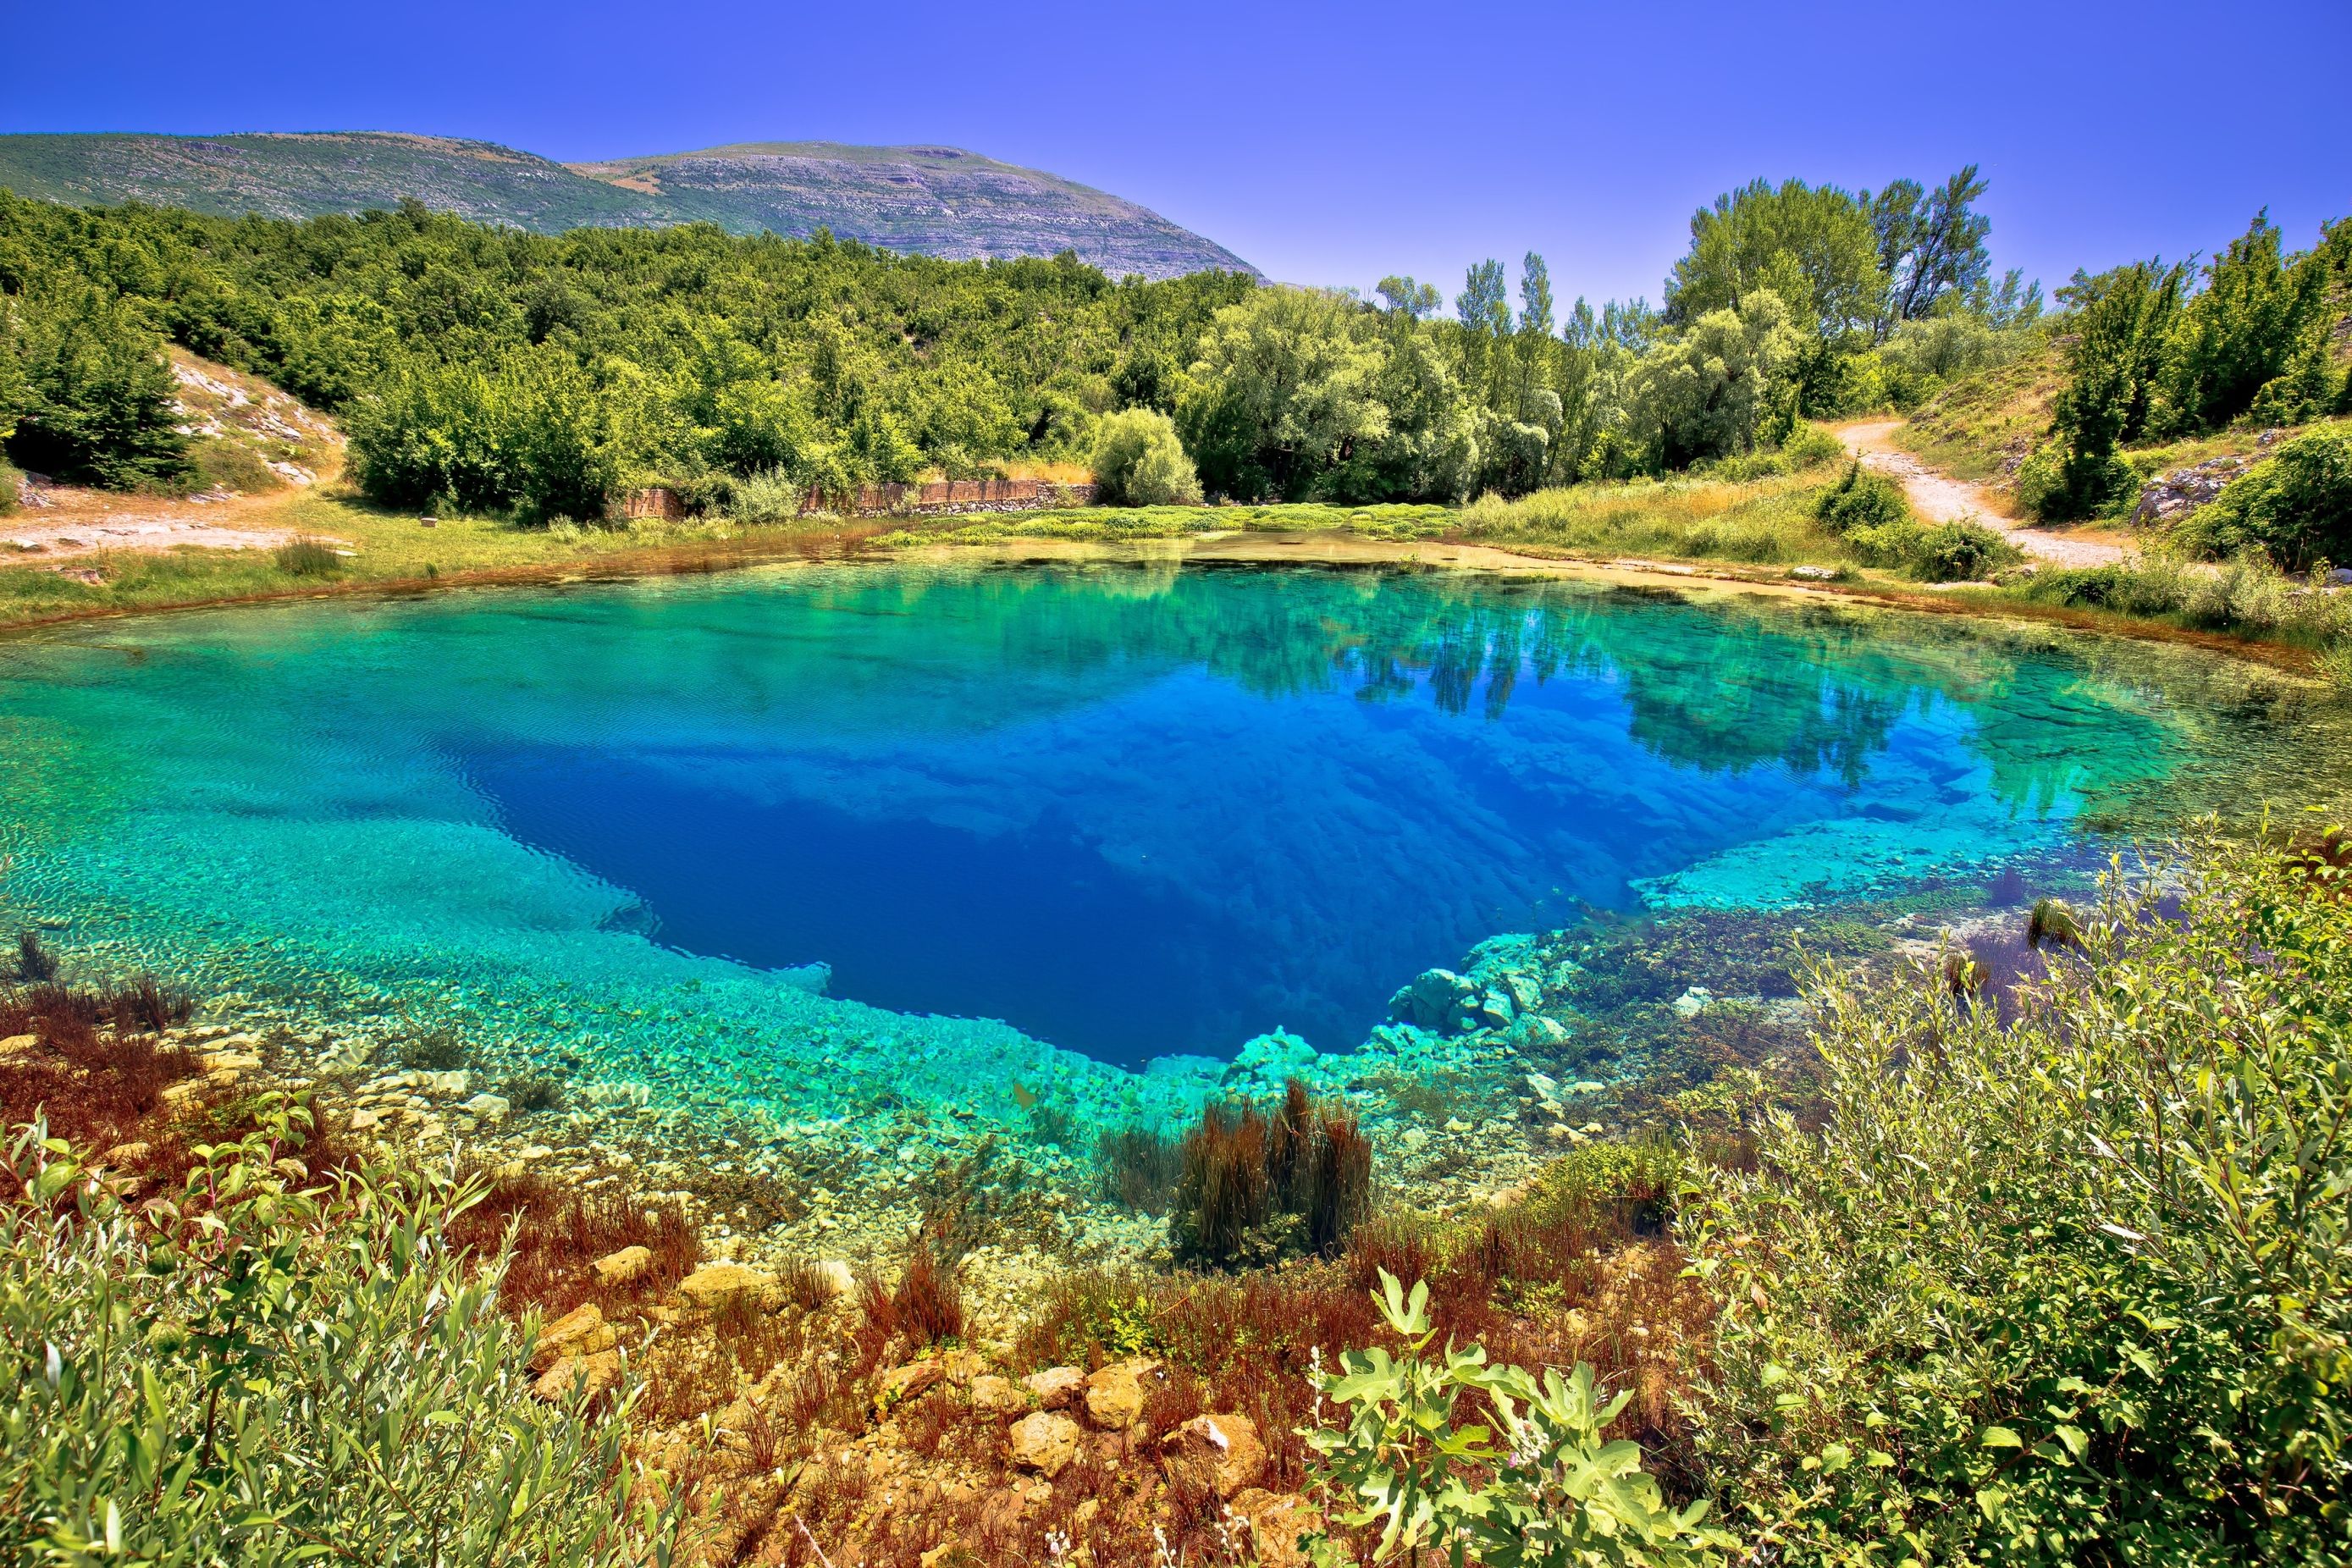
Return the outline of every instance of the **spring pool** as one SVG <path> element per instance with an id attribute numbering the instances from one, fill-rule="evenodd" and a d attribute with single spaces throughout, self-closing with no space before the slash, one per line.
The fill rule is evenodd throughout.
<path id="1" fill-rule="evenodd" d="M 2220 796 L 2289 789 L 2298 721 L 2202 656 L 1810 601 L 1426 574 L 1104 564 L 1047 568 L 835 563 L 619 584 L 277 605 L 77 625 L 0 643 L 8 916 L 72 920 L 58 943 L 91 963 L 150 963 L 331 1017 L 457 1018 L 500 1052 L 546 1059 L 572 1077 L 782 1127 L 952 1104 L 1009 1118 L 1046 1093 L 1083 1127 L 1171 1114 L 1236 1083 L 1370 1048 L 1436 1063 L 1461 1042 L 1385 1026 L 1397 988 L 1498 933 L 1550 931 L 1601 910 L 1781 910 L 2081 876 L 2112 835 Z"/>

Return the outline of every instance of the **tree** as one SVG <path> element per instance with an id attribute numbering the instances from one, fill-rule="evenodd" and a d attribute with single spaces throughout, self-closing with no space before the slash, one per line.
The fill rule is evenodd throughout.
<path id="1" fill-rule="evenodd" d="M 1797 387 L 1793 376 L 1805 346 L 1785 304 L 1769 289 L 1748 292 L 1738 310 L 1717 308 L 1696 319 L 1684 332 L 1662 341 L 1642 357 L 1629 385 L 1629 425 L 1653 463 L 1671 468 L 1754 448 L 1759 439 L 1777 439 L 1793 422 Z"/>
<path id="2" fill-rule="evenodd" d="M 1381 334 L 1382 358 L 1372 393 L 1386 414 L 1386 428 L 1380 436 L 1358 443 L 1324 480 L 1323 492 L 1332 499 L 1350 502 L 1461 500 L 1471 491 L 1482 455 L 1471 407 L 1433 333 L 1404 314 L 1390 313 Z"/>
<path id="3" fill-rule="evenodd" d="M 1874 196 L 1866 191 L 1860 196 L 1877 237 L 1879 268 L 1888 280 L 1885 308 L 1876 327 L 1882 340 L 1898 322 L 1926 319 L 1947 295 L 1966 296 L 1982 286 L 1990 274 L 1990 255 L 1984 244 L 1991 225 L 1970 205 L 1990 188 L 1975 164 L 1969 164 L 1931 193 L 1911 179 L 1897 180 Z"/>
<path id="4" fill-rule="evenodd" d="M 2290 268 L 2282 260 L 2282 233 L 2259 212 L 2247 230 L 2208 265 L 2202 288 L 2177 315 L 2162 345 L 2165 363 L 2156 388 L 2157 404 L 2149 421 L 2155 434 L 2195 435 L 2219 427 L 2246 413 L 2263 386 L 2285 372 L 2304 339 L 2326 309 L 2328 283 L 2325 264 L 2309 258 Z"/>
<path id="5" fill-rule="evenodd" d="M 2187 268 L 2157 259 L 2121 267 L 2095 276 L 2077 272 L 2059 299 L 2074 310 L 2075 338 L 2066 354 L 2066 381 L 2053 400 L 2052 430 L 2058 438 L 2054 450 L 2036 455 L 2020 474 L 2020 499 L 2042 516 L 2056 519 L 2091 515 L 2131 478 L 2115 457 L 2119 446 L 2138 437 L 2147 423 L 2168 334 L 2179 308 Z"/>
<path id="6" fill-rule="evenodd" d="M 1416 321 L 1427 319 L 1443 307 L 1442 293 L 1433 285 L 1419 282 L 1409 276 L 1391 275 L 1382 279 L 1375 289 L 1390 310 L 1402 312 Z"/>
<path id="7" fill-rule="evenodd" d="M 1177 425 L 1207 487 L 1241 499 L 1304 499 L 1326 469 L 1349 459 L 1358 444 L 1387 434 L 1388 414 L 1375 394 L 1382 356 L 1370 331 L 1370 317 L 1345 299 L 1318 290 L 1276 286 L 1217 311 L 1203 338 L 1178 409 Z"/>
<path id="8" fill-rule="evenodd" d="M 16 371 L 17 425 L 8 438 L 8 453 L 19 465 L 68 481 L 117 489 L 177 484 L 188 476 L 187 440 L 179 431 L 174 377 L 163 356 L 160 338 L 128 300 L 84 286 L 65 298 L 34 298 L 22 302 L 24 321 L 15 333 L 21 366 Z"/>
<path id="9" fill-rule="evenodd" d="M 1796 372 L 1800 408 L 1810 414 L 1835 413 L 1845 358 L 1860 349 L 1881 315 L 1887 284 L 1879 262 L 1878 235 L 1862 201 L 1842 189 L 1791 179 L 1774 188 L 1759 179 L 1698 211 L 1691 221 L 1692 244 L 1669 280 L 1665 314 L 1668 324 L 1686 328 L 1712 310 L 1739 310 L 1748 296 L 1770 291 L 1785 304 L 1804 341 Z"/>
<path id="10" fill-rule="evenodd" d="M 1098 425 L 1092 465 L 1098 503 L 1119 506 L 1146 506 L 1197 503 L 1202 497 L 1193 463 L 1184 451 L 1172 419 L 1155 409 L 1139 408 L 1108 415 Z"/>

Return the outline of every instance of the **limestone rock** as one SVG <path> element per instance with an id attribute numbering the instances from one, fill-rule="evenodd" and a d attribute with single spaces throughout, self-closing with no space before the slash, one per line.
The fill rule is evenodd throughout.
<path id="1" fill-rule="evenodd" d="M 585 1355 L 567 1356 L 551 1365 L 533 1384 L 532 1394 L 544 1401 L 560 1404 L 573 1397 L 576 1389 L 589 1398 L 608 1390 L 618 1379 L 621 1361 L 617 1351 L 607 1349 Z"/>
<path id="2" fill-rule="evenodd" d="M 261 1064 L 259 1057 L 250 1052 L 231 1050 L 212 1050 L 200 1053 L 198 1060 L 205 1071 L 225 1082 L 233 1080 L 244 1072 L 258 1068 Z"/>
<path id="3" fill-rule="evenodd" d="M 1299 1544 L 1300 1537 L 1321 1529 L 1320 1512 L 1297 1494 L 1276 1494 L 1254 1486 L 1234 1495 L 1229 1503 L 1231 1510 L 1250 1531 L 1259 1568 L 1305 1568 L 1308 1559 Z"/>
<path id="4" fill-rule="evenodd" d="M 955 1349 L 943 1352 L 937 1357 L 938 1363 L 948 1381 L 960 1387 L 968 1385 L 978 1376 L 986 1372 L 989 1364 L 987 1359 L 977 1352 L 965 1349 Z"/>
<path id="5" fill-rule="evenodd" d="M 1267 1455 L 1253 1421 L 1240 1415 L 1203 1415 L 1188 1421 L 1166 1437 L 1162 1446 L 1169 1472 L 1224 1500 L 1255 1484 L 1265 1471 Z"/>
<path id="6" fill-rule="evenodd" d="M 1031 1374 L 1023 1380 L 1023 1384 L 1037 1399 L 1045 1410 L 1060 1410 L 1067 1407 L 1080 1396 L 1087 1383 L 1087 1374 L 1074 1367 L 1064 1366 L 1052 1368 Z"/>
<path id="7" fill-rule="evenodd" d="M 1423 973 L 1392 996 L 1390 1005 L 1392 1019 L 1443 1033 L 1458 1031 L 1466 1023 L 1465 1013 L 1471 998 L 1482 989 L 1449 969 L 1434 968 Z"/>
<path id="8" fill-rule="evenodd" d="M 1077 1455 L 1080 1432 L 1077 1425 L 1066 1415 L 1040 1410 L 1013 1422 L 1008 1432 L 1008 1459 L 1014 1467 L 1038 1472 L 1050 1479 L 1059 1474 Z"/>
<path id="9" fill-rule="evenodd" d="M 653 1256 L 648 1248 L 641 1245 L 634 1245 L 617 1250 L 595 1260 L 592 1266 L 600 1282 L 614 1287 L 627 1285 L 644 1277 L 652 1268 Z"/>
<path id="10" fill-rule="evenodd" d="M 997 1374 L 983 1373 L 973 1378 L 970 1385 L 971 1405 L 976 1414 L 992 1416 L 1010 1415 L 1029 1410 L 1034 1401 L 1029 1391 Z"/>
<path id="11" fill-rule="evenodd" d="M 847 1263 L 840 1258 L 826 1258 L 815 1264 L 816 1274 L 830 1296 L 836 1299 L 849 1294 L 855 1288 L 855 1277 Z"/>
<path id="12" fill-rule="evenodd" d="M 558 1361 L 575 1356 L 585 1356 L 610 1350 L 615 1342 L 614 1331 L 604 1319 L 600 1308 L 593 1302 L 582 1306 L 544 1327 L 535 1346 L 530 1363 L 534 1371 L 544 1370 Z"/>
<path id="13" fill-rule="evenodd" d="M 145 1158 L 152 1152 L 151 1143 L 142 1141 L 134 1141 L 114 1146 L 102 1153 L 98 1162 L 101 1166 L 117 1168 L 134 1163 Z"/>
<path id="14" fill-rule="evenodd" d="M 773 1299 L 778 1285 L 775 1278 L 764 1271 L 734 1263 L 721 1262 L 704 1266 L 688 1276 L 678 1286 L 679 1294 L 692 1306 L 702 1310 L 716 1310 L 743 1300 L 762 1303 Z"/>
<path id="15" fill-rule="evenodd" d="M 356 1132 L 376 1129 L 382 1124 L 383 1115 L 373 1108 L 362 1107 L 352 1111 L 348 1122 L 349 1131 Z"/>
<path id="16" fill-rule="evenodd" d="M 1141 1379 L 1158 1369 L 1158 1361 L 1136 1359 L 1109 1364 L 1092 1374 L 1087 1381 L 1085 1403 L 1088 1418 L 1095 1426 L 1108 1431 L 1124 1431 L 1140 1419 L 1147 1394 Z"/>
<path id="17" fill-rule="evenodd" d="M 0 1060 L 10 1060 L 35 1055 L 37 1046 L 37 1039 L 33 1034 L 21 1034 L 0 1038 Z"/>
<path id="18" fill-rule="evenodd" d="M 916 1399 L 946 1381 L 946 1371 L 937 1359 L 907 1363 L 886 1374 L 882 1381 L 878 1397 L 879 1405 L 887 1408 Z"/>
<path id="19" fill-rule="evenodd" d="M 492 1093 L 483 1092 L 476 1094 L 462 1103 L 457 1109 L 482 1120 L 495 1122 L 502 1121 L 509 1115 L 510 1109 L 509 1101 L 504 1097 Z"/>

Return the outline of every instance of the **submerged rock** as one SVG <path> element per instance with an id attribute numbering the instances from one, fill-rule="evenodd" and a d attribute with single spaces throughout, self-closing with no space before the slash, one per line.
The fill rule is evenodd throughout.
<path id="1" fill-rule="evenodd" d="M 1093 1425 L 1106 1431 L 1123 1431 L 1134 1426 L 1141 1415 L 1146 1398 L 1142 1379 L 1158 1369 L 1160 1363 L 1148 1359 L 1134 1359 L 1105 1366 L 1087 1379 L 1085 1400 L 1087 1413 Z"/>
<path id="2" fill-rule="evenodd" d="M 1023 1380 L 1024 1384 L 1047 1411 L 1066 1408 L 1080 1395 L 1087 1382 L 1087 1375 L 1078 1368 L 1064 1366 L 1052 1368 L 1031 1374 Z"/>
<path id="3" fill-rule="evenodd" d="M 611 1350 L 615 1342 L 615 1333 L 597 1305 L 592 1302 L 580 1307 L 543 1328 L 532 1352 L 530 1364 L 533 1370 L 542 1370 L 567 1358 L 590 1355 Z"/>
<path id="4" fill-rule="evenodd" d="M 1078 1451 L 1080 1429 L 1069 1416 L 1055 1412 L 1039 1411 L 1022 1417 L 1009 1427 L 1007 1449 L 1009 1462 L 1015 1468 L 1037 1471 L 1049 1479 L 1056 1476 L 1075 1459 Z"/>
<path id="5" fill-rule="evenodd" d="M 764 1271 L 733 1263 L 709 1264 L 688 1276 L 678 1286 L 679 1294 L 694 1308 L 712 1311 L 746 1298 L 762 1303 L 772 1299 L 778 1286 L 775 1277 Z"/>
<path id="6" fill-rule="evenodd" d="M 1256 1483 L 1265 1468 L 1267 1456 L 1254 1422 L 1240 1415 L 1202 1415 L 1186 1422 L 1162 1442 L 1169 1473 L 1224 1500 Z"/>
<path id="7" fill-rule="evenodd" d="M 595 1260 L 592 1267 L 600 1282 L 608 1286 L 627 1285 L 643 1277 L 652 1267 L 652 1252 L 643 1245 L 625 1247 Z"/>

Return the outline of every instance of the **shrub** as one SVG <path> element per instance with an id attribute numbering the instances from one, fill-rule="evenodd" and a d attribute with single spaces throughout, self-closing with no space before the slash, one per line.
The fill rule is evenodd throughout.
<path id="1" fill-rule="evenodd" d="M 1205 1105 L 1200 1121 L 1181 1145 L 1181 1171 L 1169 1222 L 1171 1243 L 1179 1258 L 1221 1268 L 1305 1252 L 1327 1257 L 1336 1253 L 1368 1210 L 1370 1194 L 1370 1149 L 1352 1114 L 1315 1105 L 1302 1083 L 1293 1079 L 1283 1103 L 1270 1118 L 1250 1105 L 1234 1111 Z"/>
<path id="2" fill-rule="evenodd" d="M 1696 1445 L 1725 1500 L 1776 1533 L 1785 1562 L 2341 1563 L 2352 1401 L 2352 1238 L 2341 1211 L 2352 1155 L 2338 1131 L 2352 1076 L 2352 876 L 2326 856 L 2204 839 L 2141 880 L 2115 876 L 2036 980 L 2007 998 L 1955 996 L 1930 963 L 1906 980 L 1866 984 L 1826 969 L 1811 974 L 1825 1104 L 1818 1131 L 1779 1114 L 1764 1125 L 1757 1169 L 1717 1176 L 1695 1248 L 1721 1310 L 1696 1415 Z"/>
<path id="3" fill-rule="evenodd" d="M 1867 469 L 1856 458 L 1838 482 L 1823 491 L 1815 505 L 1816 516 L 1843 536 L 1865 530 L 1885 528 L 1910 523 L 1912 513 L 1899 484 Z"/>
<path id="4" fill-rule="evenodd" d="M 746 525 L 791 521 L 798 519 L 804 493 L 803 487 L 782 468 L 770 468 L 736 479 L 725 515 Z"/>
<path id="5" fill-rule="evenodd" d="M 307 1110 L 273 1100 L 260 1131 L 204 1150 L 173 1204 L 137 1215 L 37 1123 L 16 1137 L 0 1167 L 0 1557 L 8 1561 L 284 1563 L 318 1558 L 375 1563 L 428 1561 L 473 1565 L 638 1563 L 667 1549 L 676 1526 L 643 1501 L 618 1422 L 529 1397 L 531 1326 L 516 1329 L 494 1310 L 498 1264 L 479 1275 L 440 1244 L 443 1225 L 476 1195 L 410 1168 L 368 1165 L 327 1190 L 296 1191 L 284 1160 Z"/>
<path id="6" fill-rule="evenodd" d="M 2258 548 L 2292 571 L 2306 570 L 2317 563 L 2352 561 L 2352 430 L 2320 427 L 2282 444 L 2273 454 L 2226 486 L 2213 501 L 2189 515 L 2178 531 L 2180 541 L 2198 553 L 2216 557 Z"/>
<path id="7" fill-rule="evenodd" d="M 1395 1277 L 1383 1271 L 1374 1300 L 1389 1329 L 1405 1342 L 1402 1357 L 1379 1348 L 1343 1353 L 1339 1372 L 1316 1377 L 1319 1392 L 1342 1408 L 1343 1424 L 1309 1432 L 1307 1441 L 1321 1458 L 1316 1480 L 1331 1494 L 1346 1525 L 1381 1528 L 1373 1558 L 1486 1563 L 1516 1568 L 1657 1568 L 1718 1562 L 1738 1544 L 1730 1535 L 1701 1524 L 1709 1506 L 1704 1499 L 1678 1510 L 1668 1506 L 1657 1480 L 1643 1471 L 1640 1445 L 1604 1436 L 1633 1398 L 1629 1390 L 1603 1403 L 1591 1365 L 1580 1363 L 1570 1375 L 1488 1363 L 1482 1346 L 1448 1347 L 1434 1358 L 1426 1284 L 1416 1282 L 1408 1297 Z M 1456 1410 L 1465 1394 L 1486 1405 L 1495 1424 L 1456 1425 Z"/>
<path id="8" fill-rule="evenodd" d="M 1834 461 L 1844 455 L 1844 447 L 1836 436 L 1816 424 L 1801 421 L 1780 446 L 1780 454 L 1790 469 L 1800 471 L 1814 468 Z"/>
<path id="9" fill-rule="evenodd" d="M 1137 408 L 1109 415 L 1098 424 L 1092 464 L 1098 501 L 1108 506 L 1146 506 L 1196 503 L 1202 500 L 1201 484 L 1170 416 L 1153 408 Z"/>
<path id="10" fill-rule="evenodd" d="M 1906 542 L 1903 552 L 1906 563 L 1915 574 L 1929 582 L 1973 581 L 1987 578 L 1994 569 L 2021 560 L 2021 552 L 2000 532 L 1980 523 L 1958 520 L 1920 529 Z"/>
<path id="11" fill-rule="evenodd" d="M 341 569 L 341 559 L 332 548 L 314 539 L 299 537 L 273 551 L 273 561 L 279 570 L 290 575 L 300 577 L 323 577 L 336 574 Z"/>

